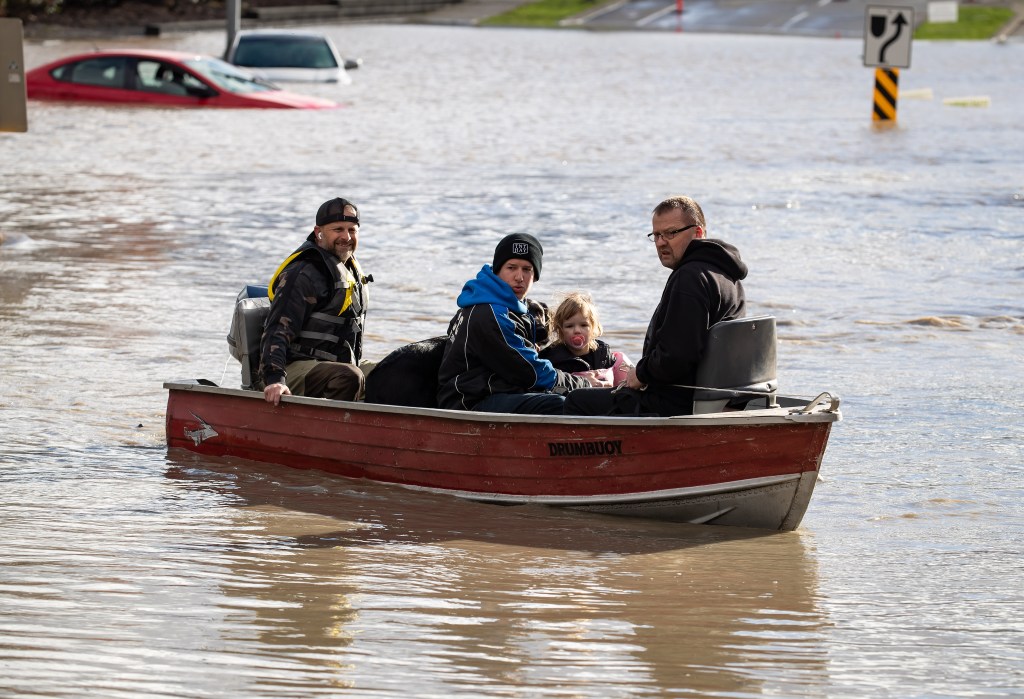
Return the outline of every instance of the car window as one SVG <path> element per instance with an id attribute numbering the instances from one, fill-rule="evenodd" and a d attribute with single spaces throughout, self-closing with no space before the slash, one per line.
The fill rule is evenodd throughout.
<path id="1" fill-rule="evenodd" d="M 207 57 L 198 57 L 185 62 L 192 70 L 201 75 L 220 88 L 233 93 L 245 93 L 274 91 L 279 89 L 275 85 L 254 79 L 248 72 L 243 72 L 236 67 L 219 59 Z"/>
<path id="2" fill-rule="evenodd" d="M 321 69 L 338 67 L 338 63 L 330 47 L 324 39 L 319 37 L 253 36 L 244 36 L 240 38 L 232 61 L 238 65 L 256 68 L 280 67 Z"/>
<path id="3" fill-rule="evenodd" d="M 161 61 L 149 59 L 139 59 L 136 65 L 137 81 L 137 88 L 143 91 L 182 96 L 208 96 L 208 87 L 194 76 L 172 64 Z"/>
<path id="4" fill-rule="evenodd" d="M 84 85 L 115 88 L 124 88 L 126 58 L 120 56 L 91 58 L 61 66 L 50 73 L 56 80 Z"/>

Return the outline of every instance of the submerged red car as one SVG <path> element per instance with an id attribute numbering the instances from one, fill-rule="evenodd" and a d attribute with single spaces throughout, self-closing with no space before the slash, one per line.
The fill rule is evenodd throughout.
<path id="1" fill-rule="evenodd" d="M 214 57 L 174 51 L 150 50 L 106 50 L 67 57 L 33 69 L 26 74 L 27 96 L 32 99 L 120 104 L 143 104 L 188 107 L 325 109 L 339 106 L 331 100 L 285 91 L 245 70 Z"/>

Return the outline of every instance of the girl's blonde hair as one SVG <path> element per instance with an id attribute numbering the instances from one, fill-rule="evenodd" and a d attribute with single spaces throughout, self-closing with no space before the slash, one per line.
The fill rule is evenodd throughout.
<path id="1" fill-rule="evenodd" d="M 602 335 L 603 331 L 599 318 L 597 308 L 589 294 L 578 291 L 567 293 L 560 302 L 555 312 L 549 318 L 549 333 L 556 344 L 563 343 L 560 331 L 562 324 L 580 312 L 591 325 L 591 338 L 587 351 L 593 351 L 597 349 L 596 339 Z"/>

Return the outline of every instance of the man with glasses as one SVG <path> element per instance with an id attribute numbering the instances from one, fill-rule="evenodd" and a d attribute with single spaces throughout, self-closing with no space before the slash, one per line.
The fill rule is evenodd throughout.
<path id="1" fill-rule="evenodd" d="M 722 241 L 706 238 L 705 218 L 700 205 L 690 197 L 676 196 L 662 202 L 653 210 L 652 231 L 647 237 L 653 242 L 661 264 L 672 270 L 647 330 L 642 357 L 630 372 L 624 384 L 612 389 L 581 389 L 573 391 L 566 397 L 564 414 L 589 415 L 652 415 L 667 416 L 692 414 L 694 381 L 710 327 L 720 321 L 742 317 L 745 313 L 745 297 L 741 280 L 747 276 L 747 268 L 735 247 Z"/>
<path id="2" fill-rule="evenodd" d="M 364 376 L 358 365 L 361 356 L 363 329 L 368 300 L 366 284 L 373 278 L 364 276 L 355 258 L 359 228 L 359 216 L 357 207 L 342 197 L 323 202 L 317 213 L 315 226 L 302 245 L 280 264 L 269 282 L 270 309 L 262 338 L 260 374 L 266 402 L 278 404 L 282 395 L 298 395 L 353 401 L 364 387 Z"/>

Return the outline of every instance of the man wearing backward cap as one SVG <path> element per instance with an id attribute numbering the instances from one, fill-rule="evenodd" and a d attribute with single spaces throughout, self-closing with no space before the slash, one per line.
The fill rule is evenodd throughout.
<path id="1" fill-rule="evenodd" d="M 365 377 L 358 367 L 362 352 L 362 338 L 368 301 L 367 283 L 373 278 L 364 276 L 354 255 L 358 242 L 359 216 L 357 207 L 346 199 L 336 198 L 323 203 L 316 214 L 316 224 L 304 243 L 280 264 L 269 282 L 270 310 L 262 337 L 260 376 L 267 402 L 278 404 L 282 395 L 300 395 L 352 401 L 362 392 Z"/>
<path id="2" fill-rule="evenodd" d="M 491 412 L 561 414 L 565 393 L 575 388 L 601 384 L 557 370 L 537 353 L 546 341 L 546 329 L 536 316 L 545 312 L 542 306 L 526 297 L 541 272 L 543 249 L 537 238 L 527 234 L 511 234 L 502 239 L 496 247 L 492 266 L 484 265 L 476 277 L 466 283 L 457 301 L 459 309 L 451 321 L 438 377 L 439 382 L 438 403 L 442 408 Z"/>

